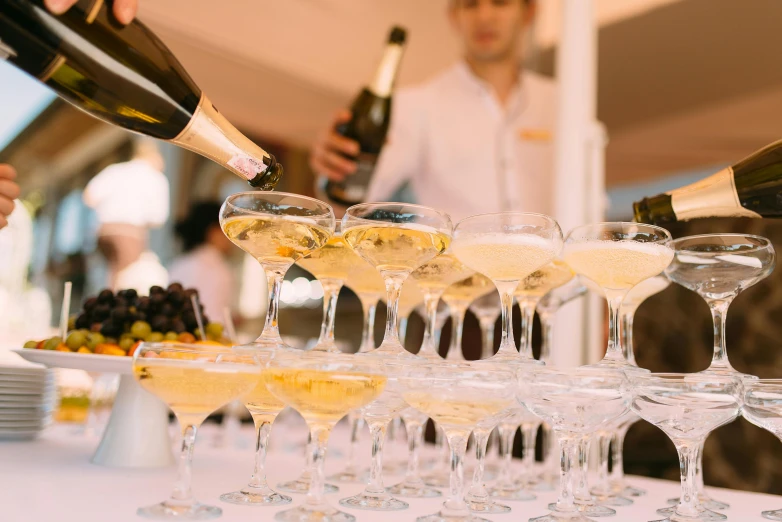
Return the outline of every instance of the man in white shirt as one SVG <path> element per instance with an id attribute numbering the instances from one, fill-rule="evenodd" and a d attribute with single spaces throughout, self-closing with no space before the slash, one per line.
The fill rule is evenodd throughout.
<path id="1" fill-rule="evenodd" d="M 372 178 L 367 199 L 371 201 L 388 200 L 405 181 L 409 182 L 418 203 L 447 211 L 455 221 L 474 214 L 512 210 L 551 213 L 553 209 L 553 155 L 552 132 L 555 121 L 556 86 L 552 80 L 522 69 L 522 44 L 526 31 L 534 16 L 535 0 L 450 0 L 448 15 L 463 44 L 463 60 L 421 85 L 398 90 L 394 95 L 391 124 L 388 136 Z M 342 111 L 332 127 L 314 146 L 310 164 L 316 173 L 337 181 L 354 172 L 356 164 L 343 156 L 356 156 L 358 144 L 330 130 L 351 117 L 348 111 Z"/>
<path id="2" fill-rule="evenodd" d="M 161 227 L 169 216 L 169 186 L 167 178 L 163 173 L 164 163 L 155 143 L 150 138 L 136 140 L 136 148 L 133 159 L 127 162 L 111 165 L 100 172 L 89 182 L 83 194 L 84 203 L 95 210 L 99 224 L 98 237 L 98 247 L 108 261 L 112 288 L 119 284 L 118 275 L 140 259 L 147 248 L 149 228 Z M 124 278 L 125 288 L 136 288 Z"/>

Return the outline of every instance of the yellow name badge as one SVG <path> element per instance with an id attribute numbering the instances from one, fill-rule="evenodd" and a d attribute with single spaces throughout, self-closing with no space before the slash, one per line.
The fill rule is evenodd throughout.
<path id="1" fill-rule="evenodd" d="M 552 133 L 547 129 L 520 129 L 518 132 L 519 138 L 523 141 L 531 141 L 546 142 L 551 141 L 552 137 Z"/>

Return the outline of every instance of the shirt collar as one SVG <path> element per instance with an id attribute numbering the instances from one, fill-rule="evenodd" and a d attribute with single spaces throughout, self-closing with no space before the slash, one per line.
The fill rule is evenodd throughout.
<path id="1" fill-rule="evenodd" d="M 469 89 L 479 94 L 487 94 L 494 97 L 493 87 L 485 81 L 475 75 L 470 67 L 465 60 L 459 60 L 455 65 L 455 69 L 457 74 Z M 529 97 L 527 84 L 523 80 L 523 68 L 520 66 L 518 82 L 516 86 L 511 94 L 505 107 L 506 112 L 511 113 L 516 113 L 522 111 L 527 104 L 528 97 Z"/>

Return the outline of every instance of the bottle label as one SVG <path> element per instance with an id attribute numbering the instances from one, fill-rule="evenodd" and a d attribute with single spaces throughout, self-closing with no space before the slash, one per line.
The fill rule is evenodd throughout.
<path id="1" fill-rule="evenodd" d="M 0 60 L 6 60 L 9 58 L 16 58 L 17 54 L 14 49 L 10 47 L 11 46 L 5 43 L 0 38 Z"/>
<path id="2" fill-rule="evenodd" d="M 253 179 L 260 173 L 264 172 L 267 167 L 263 162 L 249 156 L 241 154 L 237 154 L 230 158 L 227 163 L 228 166 L 241 173 L 249 180 Z"/>
<path id="3" fill-rule="evenodd" d="M 729 167 L 713 175 L 687 186 L 667 193 L 671 198 L 671 203 L 677 220 L 686 220 L 705 217 L 743 217 L 760 218 L 760 214 L 742 207 L 735 186 L 732 167 Z"/>

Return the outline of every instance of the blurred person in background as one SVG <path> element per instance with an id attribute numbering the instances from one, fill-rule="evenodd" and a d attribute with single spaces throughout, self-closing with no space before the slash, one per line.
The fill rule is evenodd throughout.
<path id="1" fill-rule="evenodd" d="M 461 42 L 463 59 L 424 84 L 395 91 L 388 138 L 375 168 L 367 197 L 370 202 L 390 199 L 408 181 L 416 202 L 447 211 L 455 221 L 474 214 L 514 210 L 551 214 L 553 210 L 553 157 L 552 134 L 556 116 L 556 86 L 552 80 L 522 68 L 523 42 L 535 15 L 536 0 L 449 0 L 448 17 Z M 314 145 L 310 165 L 319 176 L 338 181 L 355 172 L 356 164 L 346 157 L 356 157 L 359 144 L 336 133 L 333 128 L 350 119 L 350 111 L 341 111 L 326 132 Z"/>
<path id="2" fill-rule="evenodd" d="M 96 175 L 87 185 L 83 194 L 84 204 L 95 210 L 99 224 L 97 246 L 107 261 L 109 270 L 109 286 L 114 289 L 134 288 L 145 294 L 151 285 L 165 286 L 167 281 L 165 271 L 154 253 L 147 251 L 149 229 L 161 227 L 169 217 L 169 183 L 163 172 L 165 165 L 155 142 L 147 138 L 140 138 L 135 143 L 133 158 L 129 161 L 108 166 Z"/>
<path id="3" fill-rule="evenodd" d="M 16 172 L 10 165 L 0 164 L 0 230 L 8 224 L 7 218 L 14 209 L 14 200 L 19 197 L 20 193 L 19 185 L 15 182 Z M 121 24 L 128 24 L 133 20 L 137 12 L 138 0 L 114 0 L 113 5 L 113 11 L 114 15 Z M 45 0 L 44 3 L 49 10 L 56 14 L 62 14 L 76 4 L 78 0 Z"/>
<path id="4" fill-rule="evenodd" d="M 174 260 L 169 269 L 170 281 L 180 283 L 186 288 L 196 288 L 199 293 L 199 298 L 207 316 L 214 319 L 222 318 L 225 309 L 231 307 L 234 288 L 234 278 L 228 258 L 234 251 L 234 246 L 223 233 L 219 223 L 219 213 L 221 205 L 219 202 L 202 202 L 192 206 L 187 217 L 176 225 L 175 231 L 182 242 L 184 254 Z"/>

